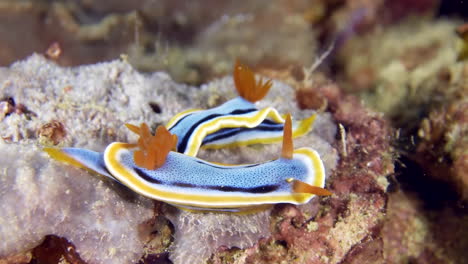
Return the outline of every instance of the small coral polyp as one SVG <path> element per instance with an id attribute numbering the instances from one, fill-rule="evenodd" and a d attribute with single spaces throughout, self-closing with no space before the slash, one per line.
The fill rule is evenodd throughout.
<path id="1" fill-rule="evenodd" d="M 103 153 L 78 148 L 45 149 L 51 157 L 108 177 L 119 182 L 143 196 L 169 203 L 183 209 L 209 211 L 232 212 L 247 211 L 279 203 L 303 204 L 309 201 L 316 195 L 330 195 L 329 191 L 323 189 L 325 182 L 325 168 L 319 155 L 314 149 L 304 148 L 294 150 L 292 137 L 308 133 L 315 115 L 293 126 L 290 114 L 283 118 L 274 108 L 256 109 L 253 102 L 262 98 L 271 86 L 271 82 L 256 81 L 251 70 L 237 62 L 234 73 L 235 84 L 241 96 L 213 109 L 186 111 L 173 118 L 166 127 L 159 126 L 154 137 L 145 123 L 138 126 L 127 124 L 129 129 L 140 136 L 137 144 L 116 142 L 109 145 Z M 279 159 L 253 164 L 231 165 L 210 162 L 194 157 L 201 145 L 205 142 L 205 146 L 225 146 L 272 142 L 283 139 L 283 151 Z M 210 137 L 208 142 L 205 137 Z"/>

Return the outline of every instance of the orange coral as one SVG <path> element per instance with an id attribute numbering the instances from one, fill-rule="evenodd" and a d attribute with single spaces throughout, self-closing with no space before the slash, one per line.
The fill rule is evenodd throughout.
<path id="1" fill-rule="evenodd" d="M 255 102 L 261 100 L 268 92 L 272 84 L 271 80 L 265 81 L 264 83 L 262 77 L 256 82 L 254 74 L 248 66 L 241 64 L 237 59 L 235 66 L 233 74 L 235 86 L 240 96 L 247 100 L 251 102 Z"/>
<path id="2" fill-rule="evenodd" d="M 176 147 L 177 141 L 177 136 L 172 134 L 163 126 L 158 127 L 154 136 L 151 133 L 147 124 L 143 122 L 140 127 L 133 125 L 129 124 L 125 124 L 128 129 L 140 136 L 138 143 L 139 150 L 134 152 L 134 158 L 135 164 L 141 167 L 145 168 L 149 170 L 154 170 L 162 166 L 165 162 L 167 156 L 170 151 Z"/>

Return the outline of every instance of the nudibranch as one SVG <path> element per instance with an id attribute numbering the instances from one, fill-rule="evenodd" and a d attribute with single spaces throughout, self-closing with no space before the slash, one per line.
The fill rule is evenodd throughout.
<path id="1" fill-rule="evenodd" d="M 325 179 L 325 169 L 318 153 L 309 147 L 293 150 L 291 118 L 288 114 L 284 127 L 283 148 L 281 158 L 257 164 L 231 165 L 212 163 L 171 150 L 176 146 L 177 137 L 173 135 L 163 126 L 158 127 L 154 136 L 150 133 L 148 126 L 143 124 L 139 127 L 131 125 L 126 126 L 141 137 L 137 144 L 133 144 L 116 142 L 109 145 L 102 154 L 84 149 L 70 148 L 57 149 L 51 148 L 44 149 L 52 158 L 111 177 L 141 195 L 168 203 L 184 209 L 209 211 L 239 212 L 279 203 L 287 203 L 298 204 L 306 203 L 316 195 L 331 195 L 324 187 Z"/>
<path id="2" fill-rule="evenodd" d="M 281 141 L 283 128 L 285 120 L 276 109 L 269 107 L 258 109 L 254 103 L 261 99 L 266 95 L 272 84 L 270 80 L 265 82 L 261 79 L 256 81 L 254 74 L 247 66 L 240 64 L 237 60 L 233 74 L 235 86 L 239 94 L 239 96 L 226 102 L 219 106 L 206 110 L 188 110 L 175 115 L 168 123 L 166 127 L 170 132 L 179 138 L 176 149 L 179 152 L 191 156 L 195 156 L 202 145 L 205 148 L 219 148 L 244 145 L 257 144 L 267 144 Z M 308 118 L 293 124 L 293 137 L 297 137 L 308 133 L 311 129 L 316 116 L 313 115 Z"/>

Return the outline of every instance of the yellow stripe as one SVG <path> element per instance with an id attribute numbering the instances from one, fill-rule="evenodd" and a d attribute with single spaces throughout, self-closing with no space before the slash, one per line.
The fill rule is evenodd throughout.
<path id="1" fill-rule="evenodd" d="M 317 116 L 315 113 L 308 118 L 301 121 L 300 122 L 296 129 L 293 132 L 293 138 L 299 137 L 306 134 L 312 130 L 312 126 Z"/>
<path id="2" fill-rule="evenodd" d="M 323 164 L 319 155 L 314 151 L 308 148 L 301 148 L 296 150 L 295 149 L 294 153 L 305 155 L 311 160 L 316 173 L 314 179 L 316 180 L 311 185 L 320 187 L 324 187 L 325 177 L 325 170 Z"/>
<path id="3" fill-rule="evenodd" d="M 182 118 L 189 114 L 193 113 L 194 112 L 202 111 L 204 109 L 190 109 L 183 111 L 177 114 L 169 120 L 170 121 L 166 124 L 166 128 L 169 129 Z"/>
<path id="4" fill-rule="evenodd" d="M 89 170 L 87 167 L 80 162 L 70 156 L 62 151 L 61 149 L 53 148 L 43 148 L 44 152 L 48 153 L 49 156 L 54 159 L 61 162 L 69 164 L 76 167 L 85 169 Z"/>
<path id="5" fill-rule="evenodd" d="M 198 127 L 195 133 L 191 135 L 191 139 L 188 143 L 189 148 L 185 152 L 186 155 L 192 156 L 196 156 L 197 153 L 202 143 L 202 141 L 207 135 L 215 132 L 219 130 L 224 128 L 235 127 L 255 127 L 268 117 L 279 123 L 284 123 L 284 119 L 272 108 L 268 107 L 261 110 L 256 114 L 250 117 L 239 116 L 220 118 L 207 122 L 202 125 Z M 234 124 L 239 123 L 241 124 Z"/>
<path id="6" fill-rule="evenodd" d="M 204 149 L 217 149 L 235 147 L 240 146 L 244 146 L 256 144 L 268 144 L 277 143 L 282 141 L 282 135 L 277 137 L 261 138 L 257 138 L 249 140 L 234 142 L 223 144 L 209 144 L 201 147 Z M 312 125 L 316 118 L 316 114 L 313 114 L 312 116 L 306 119 L 302 120 L 293 132 L 292 136 L 295 138 L 302 136 L 308 133 L 312 129 Z"/>
<path id="7" fill-rule="evenodd" d="M 229 148 L 234 147 L 251 145 L 258 144 L 271 144 L 281 142 L 282 138 L 282 136 L 278 136 L 280 137 L 275 137 L 265 138 L 263 139 L 259 138 L 248 140 L 238 142 L 234 142 L 223 144 L 211 144 L 202 146 L 203 149 L 214 149 Z"/>
<path id="8" fill-rule="evenodd" d="M 57 148 L 44 148 L 43 150 L 52 158 L 60 162 L 62 162 L 73 166 L 79 168 L 83 169 L 90 173 L 94 175 L 100 175 L 103 177 L 108 177 L 104 175 L 102 175 L 98 172 L 86 166 L 86 165 L 75 159 L 68 154 Z"/>
<path id="9" fill-rule="evenodd" d="M 287 195 L 267 196 L 251 197 L 253 196 L 222 196 L 204 195 L 185 193 L 177 193 L 157 189 L 145 183 L 139 176 L 128 170 L 116 158 L 121 149 L 127 150 L 135 147 L 135 144 L 117 143 L 113 143 L 106 148 L 104 156 L 105 162 L 107 167 L 114 177 L 136 192 L 147 197 L 172 203 L 197 207 L 212 208 L 235 208 L 242 207 L 265 204 L 286 203 L 304 203 L 313 196 L 312 194 L 296 193 L 292 193 Z M 313 162 L 316 157 L 308 152 L 303 153 L 309 157 L 312 157 Z M 300 154 L 302 154 L 302 150 L 298 150 Z"/>

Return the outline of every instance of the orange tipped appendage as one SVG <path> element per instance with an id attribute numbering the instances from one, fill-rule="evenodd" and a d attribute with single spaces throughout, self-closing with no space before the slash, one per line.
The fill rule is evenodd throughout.
<path id="1" fill-rule="evenodd" d="M 284 124 L 283 135 L 282 153 L 281 156 L 282 158 L 291 159 L 293 158 L 293 154 L 294 150 L 292 135 L 292 126 L 291 115 L 287 113 L 286 119 Z"/>
<path id="2" fill-rule="evenodd" d="M 257 81 L 255 80 L 255 76 L 251 69 L 245 65 L 241 64 L 238 60 L 236 60 L 233 75 L 236 88 L 240 96 L 249 101 L 253 103 L 262 99 L 268 92 L 272 84 L 271 80 L 264 82 L 261 78 Z"/>
<path id="3" fill-rule="evenodd" d="M 125 124 L 126 127 L 133 132 L 139 135 L 140 133 L 140 127 L 130 124 L 126 123 L 128 124 Z M 143 126 L 143 123 L 142 124 Z"/>
<path id="4" fill-rule="evenodd" d="M 138 143 L 139 150 L 134 151 L 134 160 L 136 165 L 145 168 L 149 170 L 154 170 L 160 167 L 164 164 L 168 154 L 172 149 L 174 149 L 177 143 L 177 136 L 172 134 L 163 126 L 158 127 L 154 136 L 151 133 L 147 124 L 143 123 L 139 127 L 129 124 L 125 124 L 128 129 L 140 136 Z"/>
<path id="5" fill-rule="evenodd" d="M 293 187 L 293 192 L 298 193 L 306 193 L 313 194 L 321 196 L 329 196 L 333 194 L 329 191 L 323 188 L 311 185 L 298 180 L 294 180 L 292 181 Z"/>

